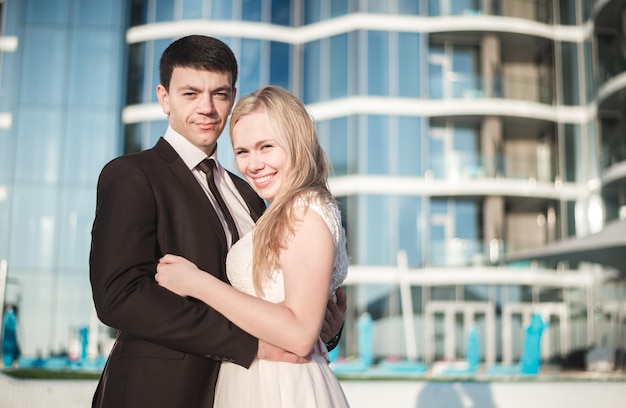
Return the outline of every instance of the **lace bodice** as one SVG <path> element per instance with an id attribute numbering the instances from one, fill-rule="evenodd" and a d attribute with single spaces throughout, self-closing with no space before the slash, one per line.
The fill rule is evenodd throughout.
<path id="1" fill-rule="evenodd" d="M 334 203 L 330 204 L 324 203 L 314 196 L 310 195 L 297 201 L 296 206 L 305 206 L 317 212 L 325 221 L 332 235 L 335 246 L 335 254 L 331 279 L 330 296 L 340 286 L 347 276 L 348 264 L 348 258 L 346 250 L 346 243 L 345 232 L 341 224 L 341 217 L 339 207 Z M 227 274 L 232 286 L 241 291 L 256 296 L 252 278 L 253 230 L 240 239 L 230 250 L 227 257 Z M 280 269 L 272 272 L 272 279 L 265 282 L 263 286 L 264 292 L 264 299 L 274 302 L 280 302 L 284 300 L 284 287 L 283 276 Z"/>

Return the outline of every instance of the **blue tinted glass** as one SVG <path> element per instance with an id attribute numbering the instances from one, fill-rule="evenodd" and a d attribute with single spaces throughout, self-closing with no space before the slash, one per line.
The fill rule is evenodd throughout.
<path id="1" fill-rule="evenodd" d="M 398 13 L 405 15 L 420 15 L 419 6 L 421 2 L 413 0 L 398 0 Z"/>
<path id="2" fill-rule="evenodd" d="M 455 15 L 461 15 L 476 14 L 479 9 L 479 0 L 455 0 L 449 2 L 450 10 L 450 14 Z"/>
<path id="3" fill-rule="evenodd" d="M 332 18 L 345 15 L 348 14 L 349 10 L 349 0 L 334 0 L 330 1 L 330 17 Z"/>
<path id="4" fill-rule="evenodd" d="M 241 42 L 241 53 L 239 62 L 240 72 L 239 89 L 240 95 L 245 95 L 254 91 L 261 85 L 261 79 L 259 67 L 261 66 L 261 41 L 254 39 L 243 39 Z"/>
<path id="5" fill-rule="evenodd" d="M 182 10 L 182 19 L 199 19 L 204 17 L 203 12 L 203 0 L 184 0 Z"/>
<path id="6" fill-rule="evenodd" d="M 367 2 L 367 9 L 366 11 L 370 13 L 389 13 L 390 3 L 389 1 L 371 0 L 366 0 Z"/>
<path id="7" fill-rule="evenodd" d="M 169 38 L 164 40 L 154 40 L 153 45 L 154 49 L 152 54 L 147 51 L 146 56 L 152 55 L 152 61 L 147 61 L 147 65 L 145 66 L 146 74 L 151 73 L 149 77 L 147 74 L 145 80 L 151 77 L 151 81 L 144 90 L 144 99 L 153 103 L 158 103 L 158 99 L 156 93 L 156 89 L 160 82 L 159 71 L 159 66 L 160 58 L 164 50 L 169 46 L 172 41 Z"/>
<path id="8" fill-rule="evenodd" d="M 15 175 L 17 180 L 42 181 L 50 183 L 58 182 L 62 166 L 62 151 L 64 144 L 64 131 L 62 111 L 48 107 L 44 107 L 37 109 L 24 108 L 18 113 L 17 130 L 16 170 Z"/>
<path id="9" fill-rule="evenodd" d="M 0 189 L 4 188 L 8 185 L 8 181 L 14 178 L 13 172 L 14 168 L 16 141 L 16 133 L 15 126 L 11 129 L 0 129 Z M 0 202 L 4 196 L 4 193 L 0 190 Z M 16 121 L 17 117 L 13 114 L 13 121 Z"/>
<path id="10" fill-rule="evenodd" d="M 254 21 L 258 22 L 262 21 L 262 8 L 263 2 L 258 0 L 241 0 L 242 14 L 242 20 L 247 21 Z"/>
<path id="11" fill-rule="evenodd" d="M 569 84 L 569 86 L 563 88 L 563 102 L 567 105 L 578 105 L 580 102 L 580 89 L 579 84 L 582 82 L 579 80 L 578 47 L 577 43 L 565 42 L 561 43 L 563 74 L 562 73 L 563 83 Z"/>
<path id="12" fill-rule="evenodd" d="M 454 219 L 455 237 L 468 240 L 474 242 L 478 236 L 478 229 L 477 225 L 478 219 L 478 211 L 476 202 L 461 200 L 455 201 L 454 209 L 455 209 Z"/>
<path id="13" fill-rule="evenodd" d="M 478 66 L 477 49 L 474 47 L 455 46 L 452 58 L 452 68 L 456 79 L 453 83 L 454 88 L 453 95 L 456 97 L 462 97 L 468 94 L 474 94 L 474 92 L 479 90 L 478 75 Z"/>
<path id="14" fill-rule="evenodd" d="M 303 69 L 304 73 L 303 86 L 303 100 L 305 104 L 320 102 L 320 87 L 321 89 L 320 80 L 320 41 L 315 41 L 304 45 L 304 65 Z"/>
<path id="15" fill-rule="evenodd" d="M 291 0 L 272 0 L 271 5 L 271 23 L 281 25 L 287 26 L 291 25 Z"/>
<path id="16" fill-rule="evenodd" d="M 423 263 L 423 258 L 421 242 L 420 219 L 422 198 L 411 196 L 398 196 L 398 227 L 399 237 L 398 235 L 399 248 L 406 251 L 408 258 L 408 262 L 410 266 L 421 266 Z"/>
<path id="17" fill-rule="evenodd" d="M 348 34 L 343 34 L 341 35 L 332 37 L 330 40 L 330 75 L 330 95 L 331 99 L 341 98 L 348 96 L 349 92 L 348 63 L 349 56 L 348 41 Z"/>
<path id="18" fill-rule="evenodd" d="M 431 16 L 440 16 L 441 14 L 440 0 L 428 0 L 428 15 Z"/>
<path id="19" fill-rule="evenodd" d="M 4 52 L 2 55 L 2 63 L 0 71 L 0 111 L 7 112 L 11 110 L 11 106 L 15 104 L 20 95 L 20 82 L 19 78 L 24 68 L 20 62 L 21 56 L 13 52 Z"/>
<path id="20" fill-rule="evenodd" d="M 399 57 L 398 64 L 398 79 L 400 82 L 398 87 L 399 91 L 399 96 L 404 97 L 420 97 L 420 78 L 421 80 L 420 69 L 421 65 L 420 60 L 420 47 L 421 35 L 418 33 L 398 33 L 398 44 L 399 48 L 398 57 Z"/>
<path id="21" fill-rule="evenodd" d="M 170 0 L 155 0 L 156 6 L 155 22 L 168 22 L 173 20 L 174 16 L 174 2 Z"/>
<path id="22" fill-rule="evenodd" d="M 388 217 L 389 212 L 389 200 L 386 196 L 372 195 L 365 196 L 366 213 L 361 215 L 365 217 L 366 222 L 359 225 L 366 225 L 366 231 L 359 236 L 366 241 L 366 252 L 363 256 L 359 258 L 359 263 L 370 265 L 386 265 L 390 264 L 390 250 L 389 245 L 391 241 L 390 230 L 390 225 Z"/>
<path id="23" fill-rule="evenodd" d="M 67 24 L 69 21 L 69 6 L 70 0 L 59 0 L 55 1 L 26 1 L 26 23 L 48 23 Z"/>
<path id="24" fill-rule="evenodd" d="M 62 103 L 67 90 L 65 85 L 67 80 L 66 58 L 67 34 L 66 30 L 46 29 L 27 29 L 25 35 L 24 41 L 20 43 L 23 50 L 23 55 L 20 97 L 21 103 L 52 104 L 58 104 Z"/>
<path id="25" fill-rule="evenodd" d="M 456 163 L 458 167 L 456 170 L 460 174 L 468 176 L 475 176 L 481 173 L 481 169 L 480 154 L 478 144 L 478 130 L 474 128 L 455 127 L 453 137 L 453 147 L 456 158 Z"/>
<path id="26" fill-rule="evenodd" d="M 387 32 L 375 31 L 369 31 L 367 34 L 367 50 L 368 54 L 367 76 L 368 80 L 367 85 L 367 94 L 378 96 L 389 96 L 389 35 Z"/>
<path id="27" fill-rule="evenodd" d="M 126 1 L 122 0 L 110 0 L 108 1 L 74 1 L 74 7 L 73 20 L 75 24 L 81 24 L 115 26 L 122 26 L 124 22 L 124 11 L 126 7 Z"/>
<path id="28" fill-rule="evenodd" d="M 411 176 L 420 176 L 422 173 L 422 157 L 423 153 L 421 147 L 421 127 L 422 119 L 418 117 L 400 117 L 398 120 L 398 171 L 400 175 Z"/>
<path id="29" fill-rule="evenodd" d="M 68 181 L 87 183 L 97 179 L 99 173 L 104 164 L 117 155 L 120 128 L 117 109 L 104 110 L 74 111 L 68 119 L 68 126 L 67 139 L 65 144 L 64 179 Z"/>
<path id="30" fill-rule="evenodd" d="M 148 123 L 148 128 L 143 131 L 148 132 L 147 136 L 148 136 L 147 140 L 142 140 L 143 148 L 144 149 L 150 148 L 155 145 L 159 138 L 163 136 L 168 126 L 167 120 L 160 121 L 152 121 Z"/>
<path id="31" fill-rule="evenodd" d="M 441 99 L 444 95 L 444 74 L 443 65 L 446 57 L 442 46 L 432 45 L 430 47 L 428 59 L 429 63 L 428 81 L 429 87 L 429 99 Z"/>
<path id="32" fill-rule="evenodd" d="M 83 268 L 88 264 L 88 260 L 90 245 L 90 234 L 93 221 L 96 197 L 95 184 L 91 183 L 91 188 L 64 188 L 62 195 L 62 204 L 61 213 L 57 220 L 60 230 L 59 249 L 59 263 L 60 267 Z"/>
<path id="33" fill-rule="evenodd" d="M 304 21 L 305 24 L 311 24 L 317 22 L 321 20 L 321 0 L 310 0 L 305 2 Z"/>
<path id="34" fill-rule="evenodd" d="M 426 163 L 427 168 L 432 171 L 435 178 L 442 178 L 446 176 L 446 166 L 444 154 L 444 143 L 442 138 L 436 137 L 434 130 L 437 128 L 432 128 L 428 139 L 429 143 L 429 149 L 427 157 L 428 157 L 428 163 Z"/>
<path id="35" fill-rule="evenodd" d="M 342 175 L 346 175 L 349 173 L 348 142 L 348 118 L 340 118 L 336 119 L 330 120 L 328 124 L 329 132 L 329 146 L 327 150 L 333 171 L 333 175 L 339 176 Z"/>
<path id="36" fill-rule="evenodd" d="M 291 46 L 285 43 L 271 42 L 270 45 L 270 84 L 279 85 L 288 89 L 290 88 L 290 63 L 291 59 L 290 56 Z"/>
<path id="37" fill-rule="evenodd" d="M 56 245 L 58 241 L 57 213 L 58 189 L 40 186 L 26 186 L 16 185 L 13 189 L 11 240 L 22 245 L 12 245 L 10 251 L 11 267 L 19 268 L 38 267 L 48 267 L 56 263 L 58 249 Z"/>
<path id="38" fill-rule="evenodd" d="M 121 55 L 118 51 L 119 45 L 122 40 L 118 35 L 102 31 L 86 31 L 77 29 L 72 39 L 72 52 L 70 60 L 70 75 L 72 79 L 69 84 L 69 101 L 70 105 L 98 107 L 114 106 L 120 99 L 120 90 L 118 78 L 121 74 Z"/>
<path id="39" fill-rule="evenodd" d="M 385 116 L 371 115 L 367 117 L 367 174 L 389 174 L 389 145 L 388 141 L 389 125 L 389 118 Z"/>
<path id="40" fill-rule="evenodd" d="M 231 20 L 233 12 L 232 9 L 233 7 L 232 0 L 222 0 L 218 1 L 211 1 L 212 9 L 211 18 L 217 20 Z"/>

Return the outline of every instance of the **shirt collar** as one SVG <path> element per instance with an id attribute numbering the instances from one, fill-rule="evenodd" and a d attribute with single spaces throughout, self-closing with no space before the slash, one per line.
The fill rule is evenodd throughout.
<path id="1" fill-rule="evenodd" d="M 181 158 L 189 169 L 191 170 L 195 169 L 198 164 L 207 157 L 205 153 L 186 139 L 186 138 L 168 126 L 164 136 L 164 139 L 171 145 Z M 221 171 L 221 167 L 218 160 L 217 150 L 217 144 L 214 153 L 208 158 L 213 158 L 216 163 L 217 169 Z"/>

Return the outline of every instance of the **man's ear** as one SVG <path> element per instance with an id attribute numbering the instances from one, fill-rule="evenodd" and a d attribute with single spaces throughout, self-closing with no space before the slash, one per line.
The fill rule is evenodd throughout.
<path id="1" fill-rule="evenodd" d="M 166 115 L 169 115 L 170 111 L 169 102 L 169 96 L 168 92 L 163 85 L 159 84 L 156 89 L 156 94 L 159 101 L 159 103 L 163 111 Z"/>

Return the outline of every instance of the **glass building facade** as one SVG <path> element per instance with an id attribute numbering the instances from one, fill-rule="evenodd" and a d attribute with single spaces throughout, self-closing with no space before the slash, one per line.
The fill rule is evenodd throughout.
<path id="1" fill-rule="evenodd" d="M 545 360 L 560 358 L 604 339 L 621 348 L 626 287 L 612 269 L 594 263 L 532 260 L 507 263 L 507 255 L 599 232 L 605 224 L 626 218 L 625 170 L 623 152 L 625 61 L 621 51 L 626 4 L 622 1 L 554 0 L 549 1 L 355 0 L 134 0 L 109 2 L 66 0 L 57 2 L 4 0 L 1 11 L 3 40 L 16 39 L 16 47 L 6 46 L 0 55 L 0 114 L 10 118 L 0 132 L 0 253 L 8 271 L 6 302 L 19 304 L 25 353 L 53 354 L 66 350 L 80 325 L 94 326 L 87 263 L 98 171 L 111 157 L 152 147 L 168 126 L 156 99 L 159 56 L 171 41 L 186 34 L 208 34 L 228 42 L 240 62 L 239 96 L 271 82 L 289 89 L 304 101 L 318 124 L 319 138 L 332 163 L 331 189 L 342 205 L 351 263 L 347 284 L 349 305 L 340 353 L 348 357 L 358 352 L 357 318 L 366 311 L 374 318 L 374 351 L 378 358 L 395 357 L 432 361 L 462 359 L 465 334 L 472 326 L 479 328 L 484 363 L 519 360 L 523 330 L 532 312 L 539 311 L 549 323 L 542 350 Z M 227 133 L 219 146 L 221 162 L 234 169 Z M 103 334 L 96 349 L 107 351 Z"/>

